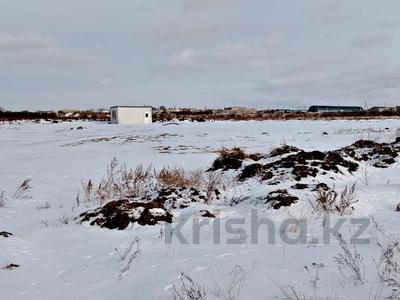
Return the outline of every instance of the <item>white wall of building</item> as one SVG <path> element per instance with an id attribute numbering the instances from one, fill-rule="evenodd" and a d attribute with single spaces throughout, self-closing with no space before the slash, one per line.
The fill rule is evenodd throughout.
<path id="1" fill-rule="evenodd" d="M 112 124 L 152 124 L 152 107 L 137 107 L 131 106 L 133 107 L 123 106 L 110 107 L 110 116 Z"/>

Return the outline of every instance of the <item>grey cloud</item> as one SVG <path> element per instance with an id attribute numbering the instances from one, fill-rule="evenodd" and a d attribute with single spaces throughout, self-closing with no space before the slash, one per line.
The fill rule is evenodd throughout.
<path id="1" fill-rule="evenodd" d="M 70 52 L 60 48 L 50 48 L 46 49 L 42 49 L 21 52 L 15 55 L 7 61 L 10 63 L 20 65 L 48 65 L 71 66 L 76 66 L 89 64 L 94 61 L 94 57 L 87 55 L 83 55 Z"/>
<path id="2" fill-rule="evenodd" d="M 253 90 L 263 95 L 274 96 L 279 95 L 282 101 L 298 101 L 302 103 L 312 104 L 316 101 L 322 101 L 331 100 L 338 104 L 349 103 L 361 105 L 366 98 L 373 97 L 375 102 L 382 101 L 395 92 L 400 92 L 398 85 L 400 78 L 400 71 L 396 68 L 389 69 L 382 65 L 372 65 L 364 67 L 354 67 L 349 70 L 347 69 L 341 70 L 335 67 L 333 63 L 329 69 L 328 64 L 318 72 L 313 67 L 310 71 L 297 69 L 287 72 L 287 76 L 278 77 L 256 83 Z M 327 72 L 322 72 L 324 68 Z"/>
<path id="3" fill-rule="evenodd" d="M 183 5 L 182 4 L 183 9 L 194 10 L 198 10 L 207 9 L 213 7 L 220 6 L 224 4 L 228 4 L 231 2 L 228 0 L 184 0 Z M 230 0 L 232 1 L 234 0 Z"/>
<path id="4" fill-rule="evenodd" d="M 354 13 L 352 10 L 346 9 L 346 5 L 348 5 L 348 2 L 344 2 L 343 0 L 330 0 L 326 1 L 323 1 L 323 4 L 320 4 L 317 8 L 317 12 L 322 20 L 324 21 L 331 22 L 338 22 L 343 21 L 352 17 Z"/>
<path id="5" fill-rule="evenodd" d="M 112 6 L 107 0 L 67 1 L 59 2 L 52 0 L 27 1 L 22 10 L 20 1 L 9 1 L 2 6 L 0 24 L 0 102 L 12 99 L 7 108 L 22 108 L 38 109 L 77 106 L 107 106 L 118 99 L 155 105 L 178 106 L 231 105 L 236 101 L 244 101 L 243 106 L 259 104 L 261 108 L 268 103 L 295 105 L 300 101 L 325 103 L 364 99 L 390 99 L 394 105 L 400 92 L 397 83 L 400 79 L 396 69 L 400 64 L 397 52 L 400 41 L 395 34 L 400 6 L 399 0 L 386 0 L 385 5 L 375 0 L 159 0 L 116 1 Z M 215 99 L 222 100 L 215 105 Z"/>
<path id="6" fill-rule="evenodd" d="M 197 49 L 186 48 L 171 54 L 164 66 L 169 67 L 189 67 L 213 64 L 216 65 L 239 64 L 265 62 L 269 57 L 275 53 L 277 49 L 281 46 L 284 40 L 283 34 L 280 32 L 276 32 L 264 39 L 256 42 L 248 42 L 226 43 L 209 48 Z"/>
<path id="7" fill-rule="evenodd" d="M 398 23 L 394 21 L 393 22 L 387 21 L 383 21 L 385 22 L 380 22 L 380 25 L 385 28 L 394 28 L 398 26 L 399 25 Z"/>
<path id="8" fill-rule="evenodd" d="M 387 43 L 390 38 L 389 36 L 383 35 L 371 35 L 373 36 L 369 36 L 358 38 L 352 41 L 351 45 L 353 48 L 364 49 L 368 49 L 382 46 Z"/>
<path id="9" fill-rule="evenodd" d="M 47 37 L 31 34 L 20 34 L 4 33 L 0 33 L 0 51 L 15 51 L 31 49 L 41 49 L 46 48 L 53 47 L 55 44 L 53 40 Z"/>
<path id="10" fill-rule="evenodd" d="M 65 49 L 50 37 L 34 34 L 22 34 L 0 33 L 0 53 L 3 52 L 3 61 L 13 64 L 26 65 L 56 65 L 69 66 L 86 64 L 94 60 L 90 55 L 85 55 L 74 52 L 74 51 Z"/>
<path id="11" fill-rule="evenodd" d="M 185 16 L 186 17 L 176 18 L 163 22 L 159 27 L 160 37 L 164 40 L 172 40 L 191 39 L 189 38 L 197 39 L 202 36 L 207 36 L 211 34 L 217 34 L 223 30 L 223 26 L 206 18 L 196 18 Z"/>

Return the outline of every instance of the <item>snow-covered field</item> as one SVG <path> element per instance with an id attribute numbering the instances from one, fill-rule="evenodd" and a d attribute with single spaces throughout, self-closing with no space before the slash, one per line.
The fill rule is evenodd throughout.
<path id="1" fill-rule="evenodd" d="M 231 182 L 224 194 L 224 199 L 246 197 L 245 201 L 233 206 L 224 201 L 215 200 L 210 205 L 196 204 L 188 208 L 174 211 L 173 227 L 186 218 L 190 219 L 180 231 L 189 243 L 184 244 L 173 234 L 171 243 L 166 242 L 167 229 L 164 224 L 149 226 L 132 225 L 125 230 L 110 230 L 79 222 L 76 218 L 81 213 L 98 205 L 76 205 L 76 197 L 82 182 L 91 179 L 96 183 L 100 181 L 113 157 L 129 167 L 152 165 L 157 169 L 167 166 L 181 166 L 186 169 L 209 169 L 217 156 L 216 151 L 222 147 L 239 147 L 250 153 L 255 152 L 267 153 L 284 143 L 309 151 L 314 150 L 327 151 L 345 147 L 361 139 L 369 139 L 380 142 L 393 142 L 398 135 L 400 120 L 339 121 L 295 121 L 179 123 L 170 125 L 124 126 L 95 123 L 30 124 L 0 124 L 0 193 L 4 191 L 5 205 L 0 208 L 0 230 L 12 233 L 9 237 L 0 236 L 0 299 L 173 299 L 173 289 L 183 296 L 181 273 L 187 274 L 202 289 L 206 299 L 285 299 L 283 290 L 289 290 L 291 286 L 306 299 L 382 299 L 392 293 L 388 283 L 380 283 L 376 267 L 381 251 L 377 241 L 383 246 L 400 236 L 400 212 L 394 211 L 400 200 L 400 160 L 386 168 L 375 168 L 363 161 L 359 170 L 353 173 L 336 174 L 325 183 L 340 190 L 357 182 L 357 200 L 353 212 L 344 216 L 345 222 L 339 231 L 346 237 L 358 230 L 356 225 L 350 225 L 353 218 L 370 220 L 371 215 L 382 228 L 387 237 L 371 223 L 361 237 L 370 239 L 370 243 L 350 245 L 350 249 L 359 253 L 362 280 L 355 280 L 352 273 L 340 272 L 334 257 L 343 252 L 337 241 L 332 235 L 329 243 L 322 243 L 324 217 L 312 210 L 311 203 L 316 193 L 309 190 L 292 191 L 301 199 L 295 204 L 275 211 L 254 200 L 262 194 L 280 188 L 289 188 L 284 181 L 273 188 L 254 178 L 244 182 Z M 281 224 L 289 218 L 306 219 L 306 242 L 286 243 L 280 238 Z M 256 213 L 258 219 L 267 218 L 274 223 L 275 242 L 268 243 L 266 225 L 260 225 L 257 243 L 251 240 L 251 215 Z M 193 220 L 199 210 L 206 208 L 218 217 L 200 228 L 199 243 L 193 241 Z M 14 195 L 16 188 L 26 179 L 31 179 L 32 189 L 21 195 Z M 300 229 L 290 226 L 285 234 L 295 239 Z M 221 242 L 213 242 L 216 235 L 215 225 L 220 223 Z M 330 219 L 333 223 L 343 217 L 333 214 Z M 125 259 L 123 253 L 129 250 L 130 245 L 134 246 Z M 302 182 L 311 183 L 316 178 L 308 178 Z M 3 268 L 10 264 L 20 265 L 14 268 Z M 137 246 L 140 251 L 132 256 Z M 234 176 L 231 170 L 226 176 Z"/>

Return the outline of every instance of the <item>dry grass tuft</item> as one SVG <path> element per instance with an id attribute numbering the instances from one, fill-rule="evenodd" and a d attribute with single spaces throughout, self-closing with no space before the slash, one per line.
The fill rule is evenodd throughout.
<path id="1" fill-rule="evenodd" d="M 188 188 L 192 187 L 200 190 L 202 184 L 203 178 L 203 171 L 199 170 L 187 172 L 181 167 L 176 167 L 174 168 L 164 168 L 158 173 L 156 173 L 156 177 L 159 183 L 164 187 Z"/>
<path id="2" fill-rule="evenodd" d="M 30 198 L 30 196 L 28 194 L 28 193 L 32 188 L 31 183 L 31 179 L 25 179 L 18 187 L 13 195 L 13 198 L 16 199 L 26 198 Z"/>
<path id="3" fill-rule="evenodd" d="M 220 172 L 213 172 L 211 171 L 206 173 L 206 174 L 203 178 L 203 186 L 204 190 L 206 193 L 207 204 L 211 202 L 212 201 L 214 196 L 218 197 L 219 191 L 221 187 L 225 188 L 222 183 L 223 182 L 222 175 Z"/>
<path id="4" fill-rule="evenodd" d="M 6 194 L 3 190 L 1 193 L 0 191 L 0 208 L 5 206 L 5 205 L 7 201 Z"/>
<path id="5" fill-rule="evenodd" d="M 180 288 L 176 287 L 175 283 L 174 285 L 173 283 L 173 296 L 172 294 L 173 299 L 178 300 L 205 300 L 206 298 L 207 292 L 206 294 L 206 289 L 196 282 L 188 275 L 184 273 L 181 273 L 180 278 Z"/>
<path id="6" fill-rule="evenodd" d="M 222 158 L 232 157 L 237 159 L 239 160 L 243 160 L 247 158 L 248 156 L 241 148 L 237 147 L 231 148 L 233 149 L 228 149 L 224 147 L 217 152 L 219 152 L 219 156 Z"/>
<path id="7" fill-rule="evenodd" d="M 338 213 L 341 215 L 350 214 L 354 209 L 353 205 L 358 202 L 356 192 L 356 184 L 354 184 L 350 187 L 346 186 L 343 191 L 339 193 L 332 189 L 324 190 L 326 189 L 318 189 L 315 199 L 315 204 L 311 203 L 315 211 L 321 211 L 331 213 Z"/>
<path id="8" fill-rule="evenodd" d="M 364 268 L 362 264 L 363 260 L 361 255 L 356 248 L 355 244 L 349 245 L 343 238 L 339 233 L 337 236 L 340 246 L 342 250 L 342 253 L 338 253 L 334 258 L 339 270 L 345 278 L 352 280 L 356 283 L 357 282 L 364 284 Z"/>
<path id="9" fill-rule="evenodd" d="M 207 196 L 207 202 L 211 202 L 219 193 L 218 189 L 222 186 L 222 177 L 220 173 L 216 172 L 203 172 L 202 170 L 186 171 L 182 167 L 166 168 L 157 171 L 151 166 L 144 168 L 141 164 L 134 169 L 129 169 L 124 165 L 120 166 L 117 159 L 115 157 L 107 168 L 106 174 L 96 187 L 94 183 L 91 179 L 82 183 L 82 186 L 76 197 L 76 203 L 78 207 L 82 203 L 88 204 L 95 203 L 102 205 L 110 201 L 123 199 L 142 198 L 149 199 L 156 194 L 162 189 L 171 188 L 193 188 L 200 191 L 204 191 Z"/>

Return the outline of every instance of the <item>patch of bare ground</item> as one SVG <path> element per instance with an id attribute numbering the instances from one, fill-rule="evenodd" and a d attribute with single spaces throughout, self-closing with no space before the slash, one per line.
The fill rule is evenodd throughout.
<path id="1" fill-rule="evenodd" d="M 97 186 L 90 180 L 82 185 L 82 189 L 76 198 L 78 206 L 83 204 L 90 205 L 96 204 L 101 206 L 82 213 L 79 217 L 79 221 L 111 229 L 126 229 L 130 224 L 151 225 L 166 222 L 173 222 L 174 210 L 187 208 L 194 203 L 207 204 L 219 199 L 222 190 L 227 188 L 222 178 L 224 171 L 233 170 L 238 182 L 255 179 L 266 185 L 289 184 L 293 190 L 309 190 L 316 193 L 315 199 L 311 203 L 314 210 L 344 215 L 350 213 L 357 201 L 355 185 L 338 192 L 320 180 L 334 180 L 334 174 L 349 175 L 357 171 L 362 161 L 376 168 L 386 168 L 396 162 L 400 148 L 400 137 L 392 143 L 377 143 L 373 141 L 360 140 L 347 147 L 332 151 L 307 151 L 287 145 L 274 149 L 268 154 L 249 154 L 239 148 L 221 149 L 211 168 L 206 171 L 201 170 L 187 171 L 180 167 L 166 168 L 156 171 L 150 166 L 146 168 L 139 166 L 134 169 L 128 169 L 124 166 L 120 166 L 115 158 L 109 166 L 105 176 Z M 273 209 L 289 206 L 297 202 L 299 198 L 286 188 L 279 188 L 257 199 Z M 231 198 L 230 205 L 236 205 L 249 199 L 243 195 Z M 201 210 L 200 215 L 206 217 L 216 217 L 207 210 Z M 305 184 L 303 179 L 318 177 L 318 180 Z"/>
<path id="2" fill-rule="evenodd" d="M 82 185 L 82 190 L 77 197 L 77 205 L 87 205 L 100 204 L 100 207 L 83 212 L 79 217 L 80 222 L 89 222 L 89 224 L 112 229 L 124 229 L 131 224 L 148 225 L 153 225 L 163 222 L 171 223 L 173 216 L 172 210 L 183 209 L 188 207 L 193 203 L 207 204 L 218 198 L 222 184 L 220 175 L 216 172 L 210 172 L 206 173 L 199 170 L 187 171 L 180 167 L 172 168 L 163 168 L 159 172 L 150 167 L 146 168 L 139 166 L 135 169 L 129 170 L 124 166 L 119 166 L 115 158 L 108 168 L 106 175 L 96 187 L 91 179 Z"/>

